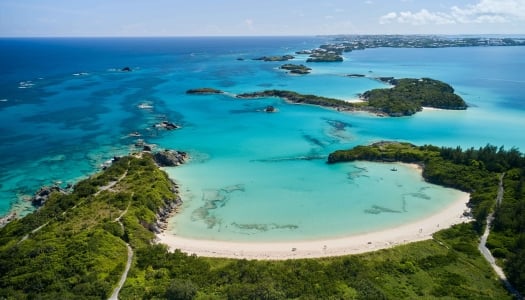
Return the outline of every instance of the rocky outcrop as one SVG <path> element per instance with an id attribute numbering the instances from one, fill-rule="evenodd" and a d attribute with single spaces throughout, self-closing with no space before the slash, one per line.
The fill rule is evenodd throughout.
<path id="1" fill-rule="evenodd" d="M 112 164 L 120 159 L 120 157 L 116 156 L 112 157 L 114 158 L 108 160 L 101 164 L 102 171 L 103 170 L 105 170 L 112 165 Z"/>
<path id="2" fill-rule="evenodd" d="M 264 111 L 268 113 L 271 113 L 276 112 L 276 108 L 273 106 L 270 105 L 266 107 Z"/>
<path id="3" fill-rule="evenodd" d="M 165 129 L 169 131 L 170 130 L 174 130 L 179 128 L 181 127 L 171 122 L 167 121 L 162 121 L 162 122 L 155 124 L 154 127 L 157 128 Z"/>
<path id="4" fill-rule="evenodd" d="M 281 56 L 265 56 L 252 59 L 254 60 L 271 61 L 285 61 L 290 60 L 296 58 L 292 55 L 283 55 Z"/>
<path id="5" fill-rule="evenodd" d="M 124 67 L 120 70 L 123 72 L 130 72 L 133 70 L 129 67 L 127 66 L 125 67 Z"/>
<path id="6" fill-rule="evenodd" d="M 202 88 L 190 89 L 186 91 L 186 94 L 223 94 L 224 92 L 220 90 L 212 88 L 204 87 L 206 88 Z"/>
<path id="7" fill-rule="evenodd" d="M 0 228 L 4 227 L 5 225 L 14 220 L 17 219 L 17 213 L 15 212 L 11 212 L 5 216 L 1 218 L 0 219 Z"/>
<path id="8" fill-rule="evenodd" d="M 188 158 L 188 154 L 185 152 L 173 150 L 163 150 L 165 151 L 161 151 L 154 154 L 153 157 L 156 163 L 161 167 L 177 166 L 182 164 L 186 162 Z"/>
<path id="9" fill-rule="evenodd" d="M 31 200 L 32 205 L 38 207 L 39 207 L 45 204 L 45 203 L 49 198 L 52 193 L 55 192 L 65 193 L 65 191 L 60 188 L 61 187 L 54 185 L 56 186 L 44 186 L 39 189 L 35 194 Z"/>
<path id="10" fill-rule="evenodd" d="M 377 77 L 376 79 L 380 81 L 391 85 L 395 85 L 397 84 L 397 80 L 393 77 Z"/>
<path id="11" fill-rule="evenodd" d="M 168 225 L 169 218 L 175 214 L 182 203 L 182 199 L 178 195 L 172 199 L 166 199 L 163 206 L 157 211 L 155 223 L 149 224 L 149 230 L 157 234 L 161 233 L 167 229 Z M 178 192 L 178 186 L 174 183 L 174 193 L 177 194 Z"/>

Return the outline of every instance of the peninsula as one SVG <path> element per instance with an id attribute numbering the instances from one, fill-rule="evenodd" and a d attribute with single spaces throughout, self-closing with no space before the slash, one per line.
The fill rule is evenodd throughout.
<path id="1" fill-rule="evenodd" d="M 321 45 L 316 49 L 296 51 L 297 54 L 334 53 L 341 56 L 343 52 L 348 52 L 373 48 L 439 48 L 462 47 L 480 47 L 525 46 L 525 39 L 513 37 L 478 37 L 474 36 L 468 37 L 431 35 L 340 35 L 336 36 L 332 36 L 333 42 Z"/>
<path id="2" fill-rule="evenodd" d="M 525 157 L 514 149 L 507 151 L 491 146 L 475 150 L 419 146 L 394 142 L 385 142 L 336 152 L 328 158 L 331 163 L 360 159 L 418 162 L 424 164 L 423 177 L 450 186 L 455 186 L 471 192 L 470 206 L 476 221 L 436 232 L 435 221 L 446 227 L 447 221 L 455 219 L 465 199 L 427 221 L 416 223 L 411 227 L 394 228 L 381 235 L 365 235 L 351 239 L 324 241 L 262 246 L 258 244 L 226 244 L 231 253 L 248 246 L 246 254 L 254 253 L 259 259 L 270 259 L 269 253 L 287 249 L 281 258 L 290 258 L 341 255 L 390 248 L 360 255 L 301 260 L 268 261 L 204 258 L 187 254 L 175 249 L 208 249 L 207 256 L 217 256 L 211 247 L 218 243 L 181 239 L 162 232 L 166 220 L 180 205 L 177 185 L 155 165 L 153 155 L 147 153 L 119 158 L 103 172 L 77 183 L 70 194 L 53 193 L 39 210 L 0 229 L 0 297 L 17 299 L 30 298 L 108 298 L 110 294 L 121 299 L 136 298 L 178 298 L 186 294 L 187 298 L 202 297 L 236 298 L 240 295 L 256 298 L 262 293 L 276 295 L 275 298 L 321 297 L 364 298 L 410 298 L 431 297 L 511 299 L 476 249 L 485 214 L 494 204 L 494 195 L 498 187 L 498 173 L 505 172 L 504 186 L 512 192 L 506 192 L 502 203 L 497 207 L 494 228 L 487 244 L 496 257 L 504 259 L 504 269 L 516 289 L 523 290 L 523 257 L 518 238 L 523 218 L 517 217 L 523 193 L 519 187 L 524 173 L 518 171 L 525 166 Z M 172 248 L 155 242 L 155 233 Z M 408 234 L 420 242 L 404 244 Z M 173 152 L 177 161 L 184 152 Z M 323 287 L 321 294 L 315 288 L 316 283 Z M 404 282 L 403 289 L 391 282 Z"/>
<path id="3" fill-rule="evenodd" d="M 336 109 L 340 111 L 365 111 L 381 115 L 385 115 L 396 117 L 413 115 L 424 107 L 430 107 L 444 109 L 463 110 L 467 108 L 467 105 L 462 98 L 454 93 L 454 89 L 449 85 L 440 81 L 427 78 L 417 79 L 403 79 L 383 78 L 382 80 L 394 85 L 393 88 L 377 89 L 365 92 L 361 96 L 363 102 L 349 102 L 343 100 L 313 95 L 306 95 L 297 93 L 292 91 L 274 90 L 268 90 L 257 92 L 240 94 L 235 97 L 243 99 L 270 97 L 279 97 L 293 103 L 308 104 L 317 105 Z"/>

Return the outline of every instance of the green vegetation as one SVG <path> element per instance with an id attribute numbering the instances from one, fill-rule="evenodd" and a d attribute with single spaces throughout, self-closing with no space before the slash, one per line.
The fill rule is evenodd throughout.
<path id="1" fill-rule="evenodd" d="M 476 250 L 476 235 L 469 225 L 461 225 L 437 234 L 436 240 L 431 240 L 360 255 L 318 259 L 306 259 L 279 261 L 256 261 L 225 259 L 208 259 L 189 256 L 179 252 L 169 253 L 163 245 L 152 246 L 143 253 L 139 253 L 136 265 L 121 293 L 122 299 L 154 299 L 158 298 L 179 299 L 219 299 L 394 299 L 439 298 L 437 297 L 472 299 L 511 299 L 491 272 L 490 268 Z"/>
<path id="2" fill-rule="evenodd" d="M 294 56 L 290 55 L 283 55 L 281 56 L 265 56 L 257 58 L 252 59 L 255 60 L 261 60 L 269 62 L 280 61 L 285 61 L 289 60 L 294 59 Z"/>
<path id="3" fill-rule="evenodd" d="M 340 54 L 332 52 L 316 52 L 312 54 L 311 54 L 309 58 L 305 61 L 308 62 L 342 62 L 343 58 Z"/>
<path id="4" fill-rule="evenodd" d="M 501 204 L 495 211 L 495 216 L 491 233 L 487 242 L 487 246 L 499 262 L 504 268 L 505 273 L 524 295 L 525 291 L 525 194 L 523 187 L 525 172 L 524 168 L 506 171 L 504 179 L 504 184 L 505 190 L 503 199 Z"/>
<path id="5" fill-rule="evenodd" d="M 382 115 L 387 115 L 395 117 L 412 115 L 421 110 L 423 106 L 445 109 L 466 109 L 467 106 L 461 97 L 455 94 L 453 88 L 449 85 L 440 81 L 426 78 L 422 79 L 395 79 L 389 77 L 379 79 L 394 84 L 394 88 L 384 89 L 375 89 L 361 94 L 364 102 L 352 103 L 337 99 L 312 95 L 306 95 L 297 93 L 292 91 L 278 90 L 267 90 L 258 92 L 239 94 L 236 98 L 245 98 L 279 97 L 294 103 L 309 104 L 349 111 L 366 111 Z"/>
<path id="6" fill-rule="evenodd" d="M 220 94 L 225 93 L 222 91 L 217 89 L 206 87 L 202 88 L 190 89 L 185 92 L 188 94 Z"/>
<path id="7" fill-rule="evenodd" d="M 267 90 L 262 92 L 246 93 L 237 95 L 237 98 L 247 99 L 251 98 L 274 97 L 279 97 L 287 100 L 294 103 L 307 104 L 317 105 L 325 107 L 337 108 L 342 109 L 353 109 L 357 107 L 356 105 L 351 103 L 336 99 L 324 97 L 313 95 L 305 95 L 290 91 L 276 90 Z"/>
<path id="8" fill-rule="evenodd" d="M 122 158 L 104 172 L 78 183 L 71 194 L 65 195 L 58 193 L 53 194 L 43 207 L 22 219 L 11 222 L 0 230 L 0 298 L 17 299 L 106 299 L 116 285 L 124 269 L 127 257 L 126 242 L 136 249 L 148 246 L 155 235 L 148 229 L 153 226 L 158 210 L 174 200 L 173 185 L 165 173 L 159 170 L 153 162 L 151 155 L 144 154 L 144 158 L 128 157 Z M 122 215 L 122 226 L 114 220 Z"/>
<path id="9" fill-rule="evenodd" d="M 407 79 L 391 80 L 395 87 L 387 89 L 376 89 L 368 91 L 362 94 L 362 98 L 367 101 L 369 106 L 376 109 L 381 112 L 391 116 L 405 116 L 414 114 L 422 109 L 422 107 L 429 107 L 445 109 L 463 110 L 468 107 L 462 98 L 454 93 L 454 89 L 449 85 L 440 81 L 427 78 L 422 79 Z"/>
<path id="10" fill-rule="evenodd" d="M 70 195 L 55 194 L 36 212 L 20 220 L 14 221 L 0 230 L 0 298 L 17 299 L 107 299 L 123 272 L 127 256 L 126 243 L 135 250 L 132 265 L 119 299 L 380 299 L 423 298 L 511 299 L 477 249 L 478 232 L 483 223 L 463 224 L 439 232 L 430 240 L 365 254 L 330 258 L 277 261 L 256 261 L 202 258 L 177 251 L 170 253 L 165 245 L 152 244 L 157 217 L 165 207 L 177 202 L 176 187 L 154 163 L 150 154 L 139 157 L 130 156 L 120 159 L 105 171 L 78 183 Z M 401 143 L 383 143 L 330 154 L 330 162 L 358 159 L 417 161 L 425 164 L 424 178 L 444 185 L 458 187 L 472 192 L 471 205 L 480 221 L 493 206 L 498 183 L 498 173 L 505 172 L 506 193 L 503 203 L 495 212 L 500 222 L 494 229 L 497 233 L 491 241 L 514 285 L 523 292 L 523 254 L 522 237 L 516 238 L 523 230 L 523 193 L 521 187 L 525 164 L 523 156 L 514 149 L 507 151 L 490 146 L 477 150 L 466 150 L 426 146 L 418 147 Z"/>
<path id="11" fill-rule="evenodd" d="M 294 74 L 309 74 L 311 70 L 311 68 L 305 66 L 301 64 L 302 65 L 292 64 L 285 64 L 280 67 L 280 69 L 282 69 L 287 70 Z"/>
<path id="12" fill-rule="evenodd" d="M 423 176 L 427 181 L 437 184 L 460 189 L 471 193 L 471 198 L 469 203 L 476 221 L 473 225 L 478 234 L 482 232 L 485 219 L 491 210 L 495 210 L 495 220 L 487 245 L 503 267 L 510 281 L 521 293 L 525 292 L 525 192 L 523 188 L 523 183 L 525 179 L 525 157 L 515 148 L 508 150 L 489 145 L 479 149 L 470 148 L 464 151 L 460 148 L 440 148 L 432 146 L 423 146 L 419 147 L 406 143 L 394 143 L 382 142 L 367 146 L 359 146 L 349 150 L 342 150 L 334 152 L 329 155 L 328 162 L 333 163 L 344 161 L 364 160 L 383 161 L 398 161 L 424 164 Z M 504 174 L 504 183 L 505 191 L 502 203 L 498 205 L 495 203 L 499 174 Z"/>

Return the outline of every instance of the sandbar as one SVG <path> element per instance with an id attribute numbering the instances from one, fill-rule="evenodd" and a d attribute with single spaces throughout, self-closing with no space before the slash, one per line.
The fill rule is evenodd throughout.
<path id="1" fill-rule="evenodd" d="M 461 193 L 461 196 L 452 203 L 440 211 L 425 218 L 393 228 L 362 234 L 330 239 L 306 241 L 274 242 L 237 242 L 193 239 L 175 235 L 165 231 L 157 235 L 157 242 L 167 245 L 171 251 L 178 249 L 185 253 L 206 257 L 212 257 L 265 260 L 277 260 L 339 256 L 369 252 L 413 242 L 431 239 L 433 234 L 438 231 L 460 223 L 471 222 L 472 218 L 464 216 L 464 212 L 468 210 L 467 204 L 471 195 L 467 193 Z M 411 167 L 421 170 L 418 165 L 411 165 Z"/>

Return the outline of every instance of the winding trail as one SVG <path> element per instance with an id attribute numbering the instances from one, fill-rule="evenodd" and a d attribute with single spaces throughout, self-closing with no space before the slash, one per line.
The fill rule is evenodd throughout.
<path id="1" fill-rule="evenodd" d="M 127 278 L 128 273 L 130 269 L 132 261 L 134 254 L 133 250 L 129 243 L 125 243 L 127 248 L 127 260 L 125 268 L 117 286 L 113 291 L 111 295 L 107 300 L 118 300 L 119 293 L 123 286 Z M 131 204 L 131 200 L 130 201 L 126 208 L 114 221 L 118 223 L 124 231 L 126 226 L 121 222 L 121 218 L 127 213 L 129 208 Z M 123 175 L 119 178 L 117 182 L 110 187 L 106 188 L 107 189 L 111 188 L 117 183 L 121 181 L 127 174 L 128 170 L 126 170 Z M 135 193 L 131 193 L 131 199 L 132 199 Z M 129 163 L 128 166 L 129 168 Z"/>
<path id="2" fill-rule="evenodd" d="M 131 266 L 132 260 L 134 254 L 132 249 L 130 245 L 126 242 L 127 252 L 127 257 L 128 255 L 127 261 L 124 272 L 123 273 L 117 286 L 110 297 L 109 296 L 108 300 L 118 300 L 118 296 L 120 291 L 124 284 L 127 278 L 127 276 Z"/>
<path id="3" fill-rule="evenodd" d="M 127 251 L 127 260 L 125 268 L 123 273 L 116 288 L 114 290 L 112 294 L 108 299 L 109 300 L 118 300 L 118 297 L 119 293 L 123 286 L 127 278 L 127 276 L 131 266 L 132 260 L 134 254 L 133 250 L 129 244 L 130 243 L 126 243 Z M 121 221 L 121 219 L 127 212 L 131 204 L 131 201 L 126 208 L 114 221 L 114 222 L 118 222 L 124 231 L 124 225 Z M 133 197 L 133 193 L 132 196 L 130 197 Z"/>
<path id="4" fill-rule="evenodd" d="M 506 276 L 502 268 L 496 264 L 495 258 L 493 256 L 490 251 L 486 246 L 487 239 L 490 233 L 490 229 L 494 218 L 494 212 L 492 212 L 487 216 L 486 223 L 486 227 L 484 232 L 479 243 L 478 248 L 481 253 L 487 261 L 492 267 L 495 272 L 503 283 L 509 292 L 517 299 L 523 299 L 519 292 L 511 285 Z M 504 192 L 503 179 L 505 175 L 504 173 L 500 175 L 499 182 L 498 190 L 496 200 L 496 206 L 499 207 L 502 203 Z"/>
<path id="5" fill-rule="evenodd" d="M 101 187 L 99 187 L 99 189 L 94 195 L 94 196 L 98 196 L 102 191 L 104 191 L 108 190 L 112 188 L 122 180 L 127 174 L 128 170 L 127 170 L 115 181 L 111 182 L 105 186 Z M 32 231 L 30 232 L 32 233 L 24 235 L 22 238 L 18 243 L 20 243 L 28 239 L 30 235 L 35 233 L 47 226 L 50 222 L 48 221 Z M 62 215 L 64 215 L 69 211 L 74 209 L 80 205 L 85 201 L 83 200 L 76 204 L 72 207 L 62 212 Z M 128 208 L 129 208 L 129 204 L 124 212 L 118 219 L 119 222 L 122 215 L 126 213 Z M 129 163 L 128 166 L 129 168 Z"/>

